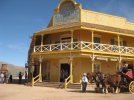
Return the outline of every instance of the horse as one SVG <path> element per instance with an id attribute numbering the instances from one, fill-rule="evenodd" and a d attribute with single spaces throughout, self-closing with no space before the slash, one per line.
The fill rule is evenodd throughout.
<path id="1" fill-rule="evenodd" d="M 98 89 L 102 88 L 102 92 L 104 93 L 108 93 L 108 88 L 110 88 L 108 87 L 113 88 L 113 92 L 118 93 L 121 80 L 121 76 L 118 74 L 112 74 L 114 75 L 109 74 L 105 74 L 101 72 L 98 72 L 94 73 L 88 73 L 88 77 L 90 80 L 91 83 L 94 79 L 94 81 L 96 84 L 97 89 Z M 100 87 L 101 86 L 103 87 Z"/>
<path id="2" fill-rule="evenodd" d="M 87 76 L 91 83 L 94 82 L 95 82 L 96 86 L 96 88 L 97 90 L 95 91 L 99 92 L 102 87 L 102 92 L 104 93 L 108 93 L 108 89 L 107 91 L 108 86 L 107 82 L 104 76 L 105 76 L 104 73 L 100 72 L 91 72 L 93 73 L 88 73 Z"/>
<path id="3" fill-rule="evenodd" d="M 88 72 L 87 75 L 88 80 L 90 83 L 94 83 L 94 77 L 95 73 L 93 72 Z"/>
<path id="4" fill-rule="evenodd" d="M 109 74 L 105 74 L 105 78 L 106 82 L 105 80 L 106 83 L 104 84 L 109 84 L 110 87 L 113 88 L 113 93 L 118 93 L 120 88 L 121 76 L 120 74 L 111 74 L 113 75 Z"/>

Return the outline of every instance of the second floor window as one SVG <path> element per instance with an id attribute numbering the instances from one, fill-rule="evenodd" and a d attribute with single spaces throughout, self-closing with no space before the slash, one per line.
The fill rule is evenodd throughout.
<path id="1" fill-rule="evenodd" d="M 127 46 L 127 42 L 125 40 L 121 39 L 120 42 L 120 46 Z M 111 39 L 111 45 L 118 45 L 118 43 L 117 39 Z"/>
<path id="2" fill-rule="evenodd" d="M 72 42 L 71 41 L 71 37 L 64 37 L 66 38 L 61 38 L 61 42 L 64 43 Z"/>
<path id="3" fill-rule="evenodd" d="M 94 37 L 94 43 L 100 43 L 101 41 L 100 37 Z"/>
<path id="4" fill-rule="evenodd" d="M 100 44 L 101 40 L 100 37 L 94 37 L 94 49 L 96 50 L 100 50 Z"/>
<path id="5" fill-rule="evenodd" d="M 38 46 L 36 45 L 41 45 L 41 36 L 39 35 L 40 36 L 36 36 L 35 41 L 35 45 Z"/>
<path id="6" fill-rule="evenodd" d="M 65 35 L 61 35 L 60 39 L 61 43 L 66 43 L 71 42 L 71 38 L 70 34 L 63 34 Z"/>

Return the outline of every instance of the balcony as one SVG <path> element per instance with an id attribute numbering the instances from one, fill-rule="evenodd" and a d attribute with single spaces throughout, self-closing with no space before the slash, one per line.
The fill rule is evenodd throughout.
<path id="1" fill-rule="evenodd" d="M 102 52 L 113 53 L 117 53 L 134 54 L 134 47 L 128 47 L 122 46 L 112 45 L 106 44 L 94 43 L 82 41 L 80 41 L 76 42 L 71 43 L 71 42 L 66 43 L 62 43 L 52 44 L 36 46 L 34 48 L 34 52 L 45 52 L 60 51 L 75 50 L 84 50 L 97 51 Z"/>

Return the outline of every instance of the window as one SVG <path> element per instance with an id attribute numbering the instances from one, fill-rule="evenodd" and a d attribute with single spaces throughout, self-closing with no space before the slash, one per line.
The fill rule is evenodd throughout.
<path id="1" fill-rule="evenodd" d="M 94 37 L 94 43 L 100 43 L 100 39 L 101 41 L 100 37 Z"/>
<path id="2" fill-rule="evenodd" d="M 35 42 L 35 46 L 40 45 L 41 45 L 41 35 L 37 36 L 36 35 Z"/>
<path id="3" fill-rule="evenodd" d="M 112 51 L 117 52 L 118 52 L 118 42 L 117 38 L 113 38 L 115 39 L 111 39 L 111 45 L 113 45 L 112 50 Z M 121 38 L 120 39 L 121 52 L 125 52 L 126 50 L 127 49 L 123 46 L 127 46 L 127 42 Z"/>
<path id="4" fill-rule="evenodd" d="M 100 72 L 101 70 L 101 64 L 99 63 L 95 63 L 94 66 L 94 72 Z"/>
<path id="5" fill-rule="evenodd" d="M 111 45 L 118 45 L 118 39 L 116 38 L 112 39 L 111 40 Z M 120 39 L 120 46 L 127 46 L 127 42 L 121 38 Z"/>
<path id="6" fill-rule="evenodd" d="M 96 50 L 100 50 L 100 44 L 101 40 L 100 37 L 94 37 L 94 49 Z"/>
<path id="7" fill-rule="evenodd" d="M 60 39 L 61 43 L 66 43 L 71 42 L 71 35 L 69 34 L 63 34 L 65 35 L 61 35 Z"/>

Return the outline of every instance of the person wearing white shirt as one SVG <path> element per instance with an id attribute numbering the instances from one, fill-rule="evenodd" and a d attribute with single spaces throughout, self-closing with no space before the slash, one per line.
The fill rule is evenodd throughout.
<path id="1" fill-rule="evenodd" d="M 1 79 L 1 83 L 4 83 L 4 75 L 1 71 L 0 77 Z"/>
<path id="2" fill-rule="evenodd" d="M 88 81 L 86 74 L 87 73 L 83 73 L 82 82 L 82 92 L 86 92 L 86 89 Z"/>

